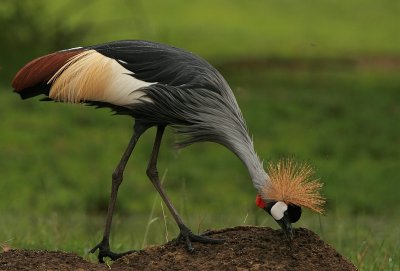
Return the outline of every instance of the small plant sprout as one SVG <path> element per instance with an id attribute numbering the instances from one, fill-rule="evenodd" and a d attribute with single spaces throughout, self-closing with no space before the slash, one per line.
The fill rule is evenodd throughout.
<path id="1" fill-rule="evenodd" d="M 1 252 L 7 252 L 11 250 L 12 249 L 10 245 L 9 246 L 9 242 L 13 239 L 10 239 L 5 241 L 1 243 L 0 242 Z"/>

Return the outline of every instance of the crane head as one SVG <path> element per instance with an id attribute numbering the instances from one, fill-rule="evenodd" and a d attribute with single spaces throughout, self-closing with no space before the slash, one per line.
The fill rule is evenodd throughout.
<path id="1" fill-rule="evenodd" d="M 289 240 L 293 238 L 292 228 L 291 224 L 296 222 L 300 219 L 302 211 L 302 207 L 310 209 L 318 213 L 323 213 L 323 206 L 325 203 L 325 199 L 319 192 L 322 186 L 318 179 L 312 179 L 313 170 L 308 164 L 298 164 L 288 159 L 280 161 L 276 164 L 269 164 L 267 180 L 264 186 L 260 188 L 256 200 L 257 206 L 269 213 L 274 218 L 284 231 Z"/>
<path id="2" fill-rule="evenodd" d="M 302 212 L 301 207 L 293 204 L 287 204 L 282 201 L 276 201 L 266 202 L 262 199 L 260 195 L 257 195 L 256 200 L 256 205 L 260 208 L 264 210 L 272 216 L 273 218 L 280 226 L 289 240 L 293 239 L 292 223 L 296 222 L 300 219 Z"/>

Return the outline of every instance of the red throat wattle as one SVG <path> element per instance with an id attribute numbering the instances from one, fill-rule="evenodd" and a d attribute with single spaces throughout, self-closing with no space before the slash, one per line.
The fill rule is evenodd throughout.
<path id="1" fill-rule="evenodd" d="M 259 208 L 263 209 L 267 206 L 266 205 L 264 201 L 259 194 L 257 194 L 256 199 L 256 204 Z"/>

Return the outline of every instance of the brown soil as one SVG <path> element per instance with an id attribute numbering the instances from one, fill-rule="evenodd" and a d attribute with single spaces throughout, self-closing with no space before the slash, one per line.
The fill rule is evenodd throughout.
<path id="1" fill-rule="evenodd" d="M 215 238 L 224 239 L 226 243 L 213 245 L 194 243 L 195 252 L 191 254 L 187 252 L 184 245 L 171 242 L 164 245 L 151 247 L 134 253 L 118 260 L 111 265 L 111 270 L 301 270 L 357 270 L 356 267 L 323 241 L 314 233 L 306 229 L 301 228 L 294 231 L 294 240 L 290 246 L 281 231 L 263 227 L 236 227 L 222 230 L 208 232 L 207 235 Z M 0 254 L 0 271 L 8 270 L 110 270 L 108 266 L 95 263 L 91 263 L 72 253 L 22 250 L 11 250 Z"/>

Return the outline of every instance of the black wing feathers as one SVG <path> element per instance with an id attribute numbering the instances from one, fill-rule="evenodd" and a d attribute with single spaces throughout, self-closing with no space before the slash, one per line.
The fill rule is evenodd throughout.
<path id="1" fill-rule="evenodd" d="M 194 54 L 178 48 L 158 43 L 136 40 L 130 41 L 118 41 L 105 44 L 88 47 L 88 49 L 93 49 L 106 56 L 115 59 L 123 66 L 134 73 L 135 78 L 148 82 L 154 82 L 177 87 L 183 86 L 191 89 L 200 88 L 206 88 L 210 90 L 219 92 L 220 86 L 211 78 L 221 77 L 217 70 L 204 60 Z"/>

